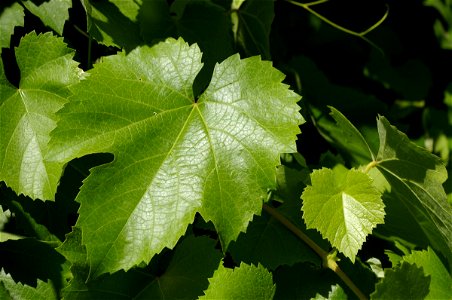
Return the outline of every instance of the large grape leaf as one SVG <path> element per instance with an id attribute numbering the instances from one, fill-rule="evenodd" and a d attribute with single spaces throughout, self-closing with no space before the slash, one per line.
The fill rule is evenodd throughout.
<path id="1" fill-rule="evenodd" d="M 262 265 L 255 266 L 242 263 L 240 266 L 234 269 L 230 269 L 226 268 L 221 264 L 214 274 L 212 278 L 209 279 L 209 287 L 199 299 L 232 299 L 257 299 L 262 300 L 269 299 L 273 299 L 276 287 L 273 283 L 272 276 Z"/>
<path id="2" fill-rule="evenodd" d="M 376 165 L 391 185 L 391 191 L 401 202 L 407 210 L 421 226 L 422 230 L 429 240 L 433 248 L 442 253 L 452 265 L 452 207 L 447 201 L 447 197 L 442 184 L 447 178 L 447 172 L 443 163 L 438 157 L 411 142 L 406 135 L 399 131 L 387 121 L 385 117 L 380 117 L 377 122 L 380 140 L 380 148 L 376 160 Z"/>
<path id="3" fill-rule="evenodd" d="M 73 88 L 74 96 L 59 114 L 60 120 L 53 134 L 51 159 L 62 162 L 94 152 L 111 152 L 116 156 L 112 163 L 95 168 L 84 184 L 77 198 L 81 205 L 78 223 L 82 230 L 93 276 L 122 269 L 128 269 L 142 261 L 148 261 L 165 247 L 172 248 L 193 219 L 196 212 L 200 212 L 206 221 L 212 220 L 219 234 L 223 249 L 243 231 L 253 216 L 261 211 L 262 200 L 266 198 L 267 190 L 275 187 L 275 174 L 281 152 L 296 152 L 295 140 L 299 124 L 303 121 L 296 103 L 299 97 L 282 84 L 283 74 L 272 67 L 270 62 L 263 62 L 257 57 L 241 60 L 237 54 L 216 65 L 209 88 L 198 99 L 194 99 L 191 86 L 202 65 L 200 49 L 195 45 L 189 46 L 182 40 L 169 39 L 151 48 L 141 46 L 127 55 L 121 54 L 108 57 L 89 72 L 89 76 Z"/>
<path id="4" fill-rule="evenodd" d="M 3 9 L 0 14 L 0 53 L 2 52 L 2 48 L 10 48 L 10 42 L 11 36 L 14 32 L 14 28 L 17 26 L 24 26 L 24 10 L 22 6 L 18 3 L 12 3 L 10 6 Z"/>
<path id="5" fill-rule="evenodd" d="M 332 169 L 323 168 L 315 171 L 311 174 L 312 185 L 305 188 L 302 195 L 303 203 L 302 209 L 304 213 L 303 217 L 308 228 L 312 228 L 316 229 L 336 247 L 340 251 L 354 262 L 357 253 L 366 239 L 367 236 L 377 224 L 382 224 L 384 221 L 384 205 L 381 199 L 380 193 L 373 187 L 371 178 L 366 174 L 357 170 L 347 170 L 344 168 L 336 168 Z"/>
<path id="6" fill-rule="evenodd" d="M 43 23 L 48 26 L 54 30 L 60 35 L 62 35 L 65 22 L 69 19 L 69 14 L 68 10 L 72 7 L 72 0 L 55 0 L 39 1 L 43 3 L 37 5 L 30 0 L 25 0 L 27 1 L 22 1 L 23 5 L 31 12 L 35 15 L 40 18 Z"/>
<path id="7" fill-rule="evenodd" d="M 0 138 L 0 179 L 19 194 L 24 194 L 36 199 L 53 199 L 61 172 L 61 164 L 53 162 L 46 162 L 43 158 L 47 151 L 47 146 L 50 131 L 56 126 L 55 112 L 63 106 L 70 94 L 68 86 L 77 82 L 82 74 L 76 62 L 72 60 L 74 53 L 64 43 L 62 39 L 56 37 L 49 33 L 38 35 L 33 32 L 23 37 L 19 45 L 16 49 L 16 56 L 21 76 L 19 88 L 15 87 L 7 81 L 2 67 L 0 70 L 0 127 L 2 131 Z"/>

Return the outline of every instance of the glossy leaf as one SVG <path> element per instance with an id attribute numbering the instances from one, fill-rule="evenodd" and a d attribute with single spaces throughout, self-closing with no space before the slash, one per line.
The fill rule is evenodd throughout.
<path id="1" fill-rule="evenodd" d="M 367 175 L 357 170 L 347 170 L 341 168 L 329 169 L 324 168 L 314 171 L 311 175 L 312 186 L 306 187 L 302 195 L 303 203 L 302 209 L 304 219 L 308 228 L 313 228 L 319 231 L 335 247 L 354 262 L 357 253 L 366 239 L 366 237 L 376 225 L 384 223 L 384 205 L 381 199 L 380 193 L 373 187 L 371 178 Z"/>
<path id="2" fill-rule="evenodd" d="M 272 299 L 275 292 L 275 286 L 272 280 L 272 275 L 262 265 L 255 266 L 242 263 L 240 266 L 233 269 L 226 268 L 221 264 L 214 274 L 212 278 L 209 279 L 209 287 L 199 299 L 225 299 L 223 300 L 231 299 Z"/>
<path id="3" fill-rule="evenodd" d="M 196 44 L 190 47 L 182 40 L 170 39 L 151 48 L 141 47 L 127 55 L 110 56 L 92 70 L 87 78 L 71 90 L 75 93 L 70 102 L 59 114 L 60 121 L 53 135 L 52 150 L 48 157 L 63 163 L 90 153 L 109 152 L 116 154 L 112 163 L 93 169 L 77 198 L 81 205 L 78 223 L 82 230 L 93 276 L 122 269 L 128 269 L 142 261 L 147 262 L 165 247 L 172 248 L 199 210 L 205 221 L 212 220 L 219 234 L 223 249 L 243 231 L 254 214 L 259 214 L 268 189 L 274 188 L 276 167 L 279 163 L 279 153 L 296 151 L 295 140 L 302 118 L 296 103 L 299 97 L 280 83 L 284 76 L 267 62 L 263 62 L 257 57 L 241 60 L 237 54 L 216 66 L 210 85 L 198 100 L 194 99 L 191 86 L 201 66 L 201 54 Z"/>
<path id="4" fill-rule="evenodd" d="M 37 6 L 32 0 L 25 0 L 27 1 L 22 1 L 23 5 L 32 13 L 41 19 L 42 22 L 54 30 L 60 35 L 62 35 L 65 22 L 69 18 L 69 14 L 68 10 L 72 7 L 72 0 L 53 0 L 43 1 Z"/>
<path id="5" fill-rule="evenodd" d="M 19 194 L 24 194 L 34 199 L 39 198 L 45 200 L 53 199 L 61 172 L 62 165 L 58 163 L 43 161 L 48 149 L 49 133 L 56 125 L 55 112 L 63 106 L 70 94 L 68 86 L 79 81 L 82 73 L 76 62 L 72 60 L 74 53 L 64 44 L 62 39 L 55 37 L 49 33 L 38 35 L 33 32 L 23 37 L 16 51 L 16 56 L 21 75 L 19 90 L 9 83 L 1 70 L 0 74 L 0 85 L 2 100 L 0 108 L 0 126 L 2 130 L 0 137 L 0 179 Z"/>
<path id="6" fill-rule="evenodd" d="M 428 238 L 432 246 L 448 258 L 449 264 L 452 264 L 452 214 L 452 208 L 447 199 L 442 183 L 447 179 L 447 172 L 442 161 L 437 157 L 411 142 L 406 135 L 399 131 L 387 121 L 385 117 L 380 117 L 377 124 L 380 138 L 380 148 L 377 157 L 377 167 L 383 174 L 391 186 L 391 190 L 404 205 L 409 213 L 413 216 Z"/>

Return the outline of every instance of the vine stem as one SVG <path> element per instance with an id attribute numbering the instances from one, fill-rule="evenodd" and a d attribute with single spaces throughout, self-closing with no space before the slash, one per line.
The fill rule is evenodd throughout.
<path id="1" fill-rule="evenodd" d="M 321 258 L 323 266 L 330 269 L 338 275 L 341 279 L 353 292 L 360 300 L 367 300 L 366 296 L 342 270 L 336 262 L 335 255 L 331 255 L 320 247 L 301 230 L 290 221 L 286 217 L 281 214 L 274 208 L 264 203 L 263 209 L 304 242 Z"/>
<path id="2" fill-rule="evenodd" d="M 317 5 L 328 2 L 330 0 L 320 0 L 306 3 L 302 3 L 291 0 L 285 0 L 292 4 L 303 8 L 324 22 L 344 32 L 358 37 L 362 39 L 377 49 L 382 52 L 380 48 L 367 38 L 364 36 L 369 33 L 375 29 L 383 23 L 386 19 L 389 13 L 389 8 L 386 4 L 386 10 L 383 16 L 376 22 L 371 26 L 365 30 L 358 32 L 354 31 L 339 25 L 335 23 L 313 9 L 310 7 Z"/>

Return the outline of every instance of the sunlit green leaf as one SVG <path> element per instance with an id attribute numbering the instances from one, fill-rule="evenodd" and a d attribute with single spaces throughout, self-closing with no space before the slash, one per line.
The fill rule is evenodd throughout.
<path id="1" fill-rule="evenodd" d="M 237 299 L 241 299 L 245 300 L 250 299 L 272 299 L 275 292 L 275 286 L 272 280 L 272 274 L 260 265 L 256 266 L 242 263 L 240 266 L 233 269 L 226 268 L 221 264 L 214 274 L 212 278 L 209 279 L 209 287 L 199 299 L 222 299 L 226 300 L 229 299 L 233 300 Z"/>
<path id="2" fill-rule="evenodd" d="M 64 44 L 62 39 L 55 37 L 50 33 L 38 35 L 33 32 L 22 38 L 20 45 L 16 49 L 16 56 L 21 76 L 18 90 L 7 81 L 0 70 L 0 86 L 2 101 L 0 108 L 0 127 L 2 131 L 0 138 L 0 179 L 19 194 L 25 194 L 34 199 L 53 199 L 61 172 L 61 163 L 43 161 L 48 149 L 49 133 L 56 125 L 55 112 L 63 106 L 70 94 L 68 86 L 79 81 L 81 74 L 76 62 L 72 60 L 74 53 Z"/>
<path id="3" fill-rule="evenodd" d="M 93 169 L 77 198 L 81 205 L 78 223 L 82 230 L 93 275 L 129 268 L 143 261 L 147 262 L 165 247 L 173 248 L 198 210 L 206 221 L 212 220 L 224 248 L 244 230 L 254 214 L 259 214 L 268 189 L 275 188 L 275 175 L 280 153 L 296 151 L 295 138 L 302 120 L 297 104 L 298 96 L 280 83 L 284 76 L 267 62 L 263 62 L 257 57 L 241 60 L 235 55 L 216 66 L 210 85 L 198 100 L 194 99 L 191 86 L 201 66 L 201 54 L 196 44 L 190 47 L 182 40 L 170 39 L 151 48 L 138 48 L 127 56 L 122 54 L 108 57 L 89 72 L 89 76 L 72 89 L 75 94 L 71 101 L 59 114 L 60 122 L 53 135 L 52 150 L 48 157 L 63 162 L 91 153 L 110 152 L 116 155 L 112 163 Z"/>
<path id="4" fill-rule="evenodd" d="M 36 288 L 34 287 L 15 282 L 10 275 L 5 273 L 4 270 L 0 269 L 0 295 L 1 299 L 7 300 L 11 299 L 32 300 L 47 300 L 58 299 L 57 293 L 51 283 L 45 282 L 38 280 Z"/>
<path id="5" fill-rule="evenodd" d="M 62 35 L 65 22 L 69 18 L 69 14 L 68 9 L 72 7 L 72 0 L 53 0 L 43 1 L 37 6 L 32 0 L 22 1 L 22 2 L 27 9 L 32 13 L 41 19 L 42 22 L 54 30 L 60 35 Z"/>
<path id="6" fill-rule="evenodd" d="M 303 217 L 308 228 L 313 228 L 319 231 L 334 246 L 346 256 L 354 261 L 357 253 L 366 239 L 367 236 L 377 224 L 383 223 L 384 219 L 384 205 L 381 199 L 380 193 L 373 187 L 371 178 L 367 175 L 357 170 L 347 170 L 340 168 L 329 169 L 323 168 L 315 171 L 311 174 L 311 186 L 306 187 L 301 197 L 303 200 Z"/>
<path id="7" fill-rule="evenodd" d="M 2 52 L 2 48 L 9 48 L 11 36 L 14 32 L 14 28 L 17 26 L 24 26 L 24 16 L 23 7 L 18 3 L 13 3 L 8 7 L 4 8 L 0 15 L 0 53 Z"/>

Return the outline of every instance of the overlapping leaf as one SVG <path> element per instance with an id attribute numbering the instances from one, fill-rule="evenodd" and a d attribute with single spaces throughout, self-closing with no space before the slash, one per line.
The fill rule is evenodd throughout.
<path id="1" fill-rule="evenodd" d="M 403 261 L 405 261 L 412 264 L 416 264 L 418 267 L 422 267 L 425 274 L 431 277 L 429 292 L 425 299 L 446 299 L 452 295 L 452 279 L 446 268 L 441 261 L 434 251 L 430 247 L 425 251 L 415 251 L 407 256 L 403 257 Z"/>
<path id="2" fill-rule="evenodd" d="M 311 174 L 312 185 L 307 187 L 302 194 L 303 204 L 302 209 L 304 213 L 303 217 L 308 228 L 312 228 L 316 229 L 338 249 L 353 261 L 358 251 L 364 242 L 367 236 L 377 224 L 382 224 L 384 220 L 384 205 L 380 197 L 380 193 L 372 186 L 372 182 L 369 176 L 357 170 L 345 170 L 340 168 L 330 169 L 322 168 L 324 169 L 316 170 Z"/>
<path id="3" fill-rule="evenodd" d="M 41 19 L 44 24 L 55 30 L 58 34 L 62 35 L 65 22 L 69 18 L 69 14 L 68 9 L 72 7 L 72 0 L 56 0 L 40 1 L 43 2 L 37 5 L 30 0 L 25 0 L 27 1 L 22 1 L 23 4 L 28 10 Z"/>
<path id="4" fill-rule="evenodd" d="M 443 163 L 440 159 L 410 141 L 407 136 L 399 131 L 383 117 L 379 117 L 378 122 L 378 128 L 380 139 L 380 148 L 377 157 L 377 167 L 383 174 L 390 184 L 392 191 L 403 204 L 407 210 L 419 224 L 433 247 L 443 254 L 449 260 L 449 264 L 452 264 L 452 210 L 451 206 L 447 201 L 447 197 L 442 184 L 447 178 L 447 172 Z"/>
<path id="5" fill-rule="evenodd" d="M 18 3 L 13 3 L 8 7 L 4 8 L 0 13 L 0 53 L 2 52 L 1 48 L 9 48 L 11 35 L 14 33 L 14 28 L 17 26 L 24 26 L 24 14 L 23 7 Z"/>
<path id="6" fill-rule="evenodd" d="M 212 220 L 218 232 L 224 248 L 244 230 L 254 214 L 259 213 L 268 188 L 275 188 L 275 169 L 279 162 L 279 153 L 295 151 L 295 137 L 302 119 L 296 102 L 300 98 L 281 83 L 284 75 L 272 68 L 270 62 L 263 62 L 257 57 L 241 60 L 236 54 L 216 66 L 210 85 L 197 101 L 193 98 L 192 84 L 201 67 L 201 54 L 197 45 L 189 46 L 182 40 L 170 39 L 151 48 L 145 47 L 136 49 L 127 56 L 122 54 L 109 57 L 91 71 L 88 78 L 73 88 L 74 95 L 59 115 L 61 119 L 53 135 L 52 148 L 49 158 L 62 162 L 94 152 L 111 152 L 116 156 L 112 163 L 95 168 L 84 184 L 77 198 L 81 203 L 78 224 L 82 229 L 93 276 L 122 269 L 127 269 L 143 261 L 148 261 L 165 247 L 173 247 L 198 211 L 206 221 Z"/>
<path id="7" fill-rule="evenodd" d="M 15 282 L 10 275 L 5 273 L 4 270 L 0 270 L 0 295 L 1 299 L 8 300 L 18 299 L 25 300 L 47 300 L 58 299 L 57 294 L 51 283 L 38 280 L 36 288 L 34 287 Z"/>
<path id="8" fill-rule="evenodd" d="M 272 275 L 263 267 L 261 265 L 255 266 L 242 263 L 239 267 L 232 269 L 225 268 L 221 263 L 219 267 L 215 272 L 212 278 L 209 279 L 209 287 L 199 299 L 232 299 L 258 299 L 263 300 L 268 299 L 272 299 L 275 292 L 275 286 L 272 280 Z"/>
<path id="9" fill-rule="evenodd" d="M 423 269 L 416 266 L 416 265 L 403 262 L 400 266 L 386 271 L 384 279 L 380 282 L 376 284 L 376 290 L 371 295 L 371 299 L 424 299 L 429 292 L 430 276 L 425 276 Z"/>
<path id="10" fill-rule="evenodd" d="M 73 51 L 67 48 L 62 39 L 54 37 L 49 33 L 38 35 L 33 32 L 24 36 L 16 50 L 16 56 L 21 75 L 20 83 L 18 89 L 8 82 L 0 65 L 0 127 L 2 131 L 0 138 L 0 179 L 17 192 L 27 195 L 35 199 L 53 199 L 61 172 L 61 164 L 53 162 L 44 161 L 50 132 L 56 125 L 55 112 L 63 106 L 70 94 L 68 86 L 79 81 L 81 74 L 76 62 L 72 60 Z"/>

